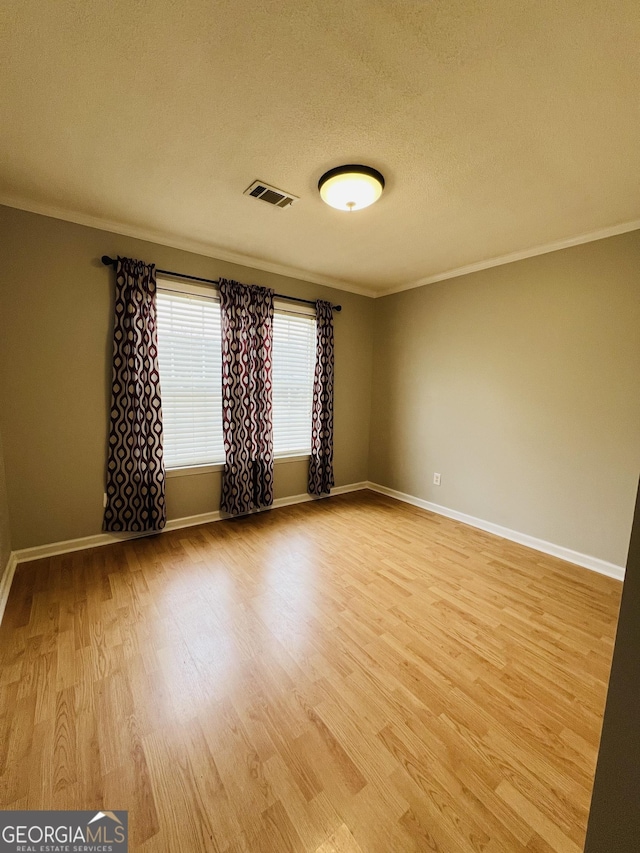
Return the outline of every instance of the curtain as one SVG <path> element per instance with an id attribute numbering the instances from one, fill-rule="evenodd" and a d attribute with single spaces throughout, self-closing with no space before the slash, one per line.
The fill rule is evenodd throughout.
<path id="1" fill-rule="evenodd" d="M 312 418 L 312 436 L 311 453 L 309 465 L 308 492 L 317 496 L 328 494 L 334 485 L 333 462 L 333 406 L 334 360 L 333 312 L 331 303 L 319 300 L 316 303 L 316 358 L 314 380 Z"/>
<path id="2" fill-rule="evenodd" d="M 161 399 L 158 366 L 156 317 L 156 286 L 155 267 L 136 260 L 118 257 L 116 267 L 115 314 L 113 338 L 112 391 L 107 469 L 107 500 L 103 524 L 104 531 L 149 531 L 162 529 L 166 522 Z"/>
<path id="3" fill-rule="evenodd" d="M 236 282 L 220 279 L 222 357 L 222 385 L 223 433 L 226 457 L 222 487 L 221 509 L 229 514 L 238 515 L 273 503 L 272 354 L 273 332 L 273 290 L 256 286 L 245 286 Z"/>

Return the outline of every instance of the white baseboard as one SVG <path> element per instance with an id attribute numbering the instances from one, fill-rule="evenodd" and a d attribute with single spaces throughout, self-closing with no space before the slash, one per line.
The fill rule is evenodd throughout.
<path id="1" fill-rule="evenodd" d="M 156 534 L 147 532 L 124 532 L 120 533 L 102 533 L 80 538 L 52 543 L 14 551 L 11 558 L 17 563 L 21 563 L 77 551 L 103 546 Z M 217 511 L 169 520 L 162 532 L 167 532 L 231 518 L 231 516 Z M 283 497 L 275 499 L 272 506 L 259 511 L 263 512 L 274 508 L 278 508 L 320 499 L 305 493 L 297 495 Z M 338 495 L 368 488 L 368 482 L 361 482 L 335 487 L 332 491 L 331 495 Z"/>
<path id="2" fill-rule="evenodd" d="M 0 577 L 0 623 L 1 623 L 8 598 L 10 589 L 18 562 L 15 552 L 11 552 L 8 561 Z"/>
<path id="3" fill-rule="evenodd" d="M 623 567 L 572 550 L 430 502 L 369 481 L 365 481 L 333 488 L 332 492 L 334 496 L 365 489 L 373 491 L 440 515 L 445 516 L 533 549 L 559 558 L 618 580 L 624 580 L 625 571 Z M 143 533 L 105 533 L 23 549 L 12 552 L 6 567 L 0 578 L 0 623 L 2 618 L 17 564 L 143 537 L 153 534 Z M 222 520 L 230 517 L 216 511 L 171 520 L 167 522 L 163 532 L 181 529 Z M 270 508 L 278 508 L 321 499 L 305 494 L 277 498 Z"/>
<path id="4" fill-rule="evenodd" d="M 367 481 L 357 483 L 344 486 L 339 486 L 332 489 L 331 495 L 333 496 L 370 488 L 370 483 Z"/>
<path id="5" fill-rule="evenodd" d="M 369 484 L 366 480 L 357 483 L 334 487 L 331 491 L 331 495 L 324 495 L 321 497 L 311 495 L 307 493 L 293 496 L 289 496 L 275 499 L 272 506 L 266 509 L 283 507 L 296 504 L 319 500 L 323 500 L 326 497 L 335 496 L 369 488 Z"/>
<path id="6" fill-rule="evenodd" d="M 516 542 L 537 551 L 554 556 L 566 561 L 618 580 L 623 581 L 625 574 L 625 568 L 605 561 L 570 549 L 475 517 L 413 496 L 375 483 L 369 482 L 366 487 L 373 491 L 440 515 L 456 520 L 473 527 L 480 529 L 508 540 Z"/>

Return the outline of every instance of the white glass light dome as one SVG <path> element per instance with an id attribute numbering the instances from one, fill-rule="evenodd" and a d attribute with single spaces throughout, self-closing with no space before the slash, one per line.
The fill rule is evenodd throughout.
<path id="1" fill-rule="evenodd" d="M 371 205 L 380 197 L 385 185 L 384 178 L 380 172 L 367 166 L 357 165 L 347 165 L 332 169 L 323 175 L 318 184 L 321 197 L 325 203 L 339 210 L 350 211 L 362 209 Z"/>

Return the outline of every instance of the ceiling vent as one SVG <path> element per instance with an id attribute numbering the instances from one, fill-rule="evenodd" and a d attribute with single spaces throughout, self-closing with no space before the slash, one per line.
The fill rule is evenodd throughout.
<path id="1" fill-rule="evenodd" d="M 269 185 L 264 182 L 256 180 L 244 191 L 244 194 L 263 201 L 273 206 L 281 208 L 286 208 L 299 198 Z"/>

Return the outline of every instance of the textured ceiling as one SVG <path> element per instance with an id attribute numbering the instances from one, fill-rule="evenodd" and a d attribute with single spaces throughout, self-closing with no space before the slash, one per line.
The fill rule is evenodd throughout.
<path id="1" fill-rule="evenodd" d="M 0 202 L 139 235 L 162 242 L 375 294 L 403 288 L 457 269 L 601 231 L 640 227 L 640 8 L 636 0 L 491 0 L 351 0 L 268 2 L 264 0 L 113 0 L 109 3 L 63 0 L 3 0 L 0 12 Z M 323 171 L 346 162 L 363 162 L 383 171 L 388 185 L 380 202 L 367 210 L 345 215 L 320 201 L 316 184 Z M 278 210 L 241 194 L 256 177 L 301 197 L 289 210 Z"/>

